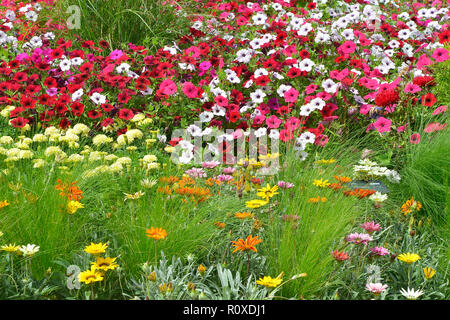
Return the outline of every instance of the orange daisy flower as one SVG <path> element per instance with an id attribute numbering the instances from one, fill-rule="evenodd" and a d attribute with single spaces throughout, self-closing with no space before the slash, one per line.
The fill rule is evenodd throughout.
<path id="1" fill-rule="evenodd" d="M 246 251 L 250 250 L 256 252 L 257 252 L 256 245 L 262 242 L 263 241 L 257 237 L 259 236 L 252 237 L 252 235 L 249 235 L 245 240 L 243 239 L 239 239 L 236 241 L 232 241 L 233 245 L 231 245 L 237 248 L 233 251 L 233 253 L 239 251 Z"/>
<path id="2" fill-rule="evenodd" d="M 334 178 L 341 183 L 347 183 L 352 181 L 352 179 L 348 177 L 344 176 L 338 176 L 334 175 Z"/>
<path id="3" fill-rule="evenodd" d="M 159 240 L 163 239 L 167 237 L 167 231 L 161 228 L 157 228 L 151 227 L 151 228 L 146 230 L 146 236 L 155 240 Z"/>

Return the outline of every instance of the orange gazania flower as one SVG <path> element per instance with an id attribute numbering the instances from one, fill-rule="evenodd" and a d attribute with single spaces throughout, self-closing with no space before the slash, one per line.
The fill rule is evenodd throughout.
<path id="1" fill-rule="evenodd" d="M 256 252 L 257 252 L 256 245 L 262 242 L 263 241 L 257 237 L 259 236 L 252 237 L 252 235 L 249 235 L 245 240 L 243 239 L 239 239 L 236 241 L 232 241 L 234 247 L 236 247 L 236 248 L 233 252 L 233 253 L 239 251 L 246 251 L 250 250 Z"/>
<path id="2" fill-rule="evenodd" d="M 239 219 L 243 219 L 253 217 L 253 214 L 250 212 L 237 212 L 239 213 L 235 213 L 234 216 Z"/>
<path id="3" fill-rule="evenodd" d="M 349 254 L 343 251 L 341 252 L 337 250 L 331 252 L 332 255 L 336 260 L 341 262 L 349 259 Z"/>
<path id="4" fill-rule="evenodd" d="M 339 183 L 331 183 L 328 187 L 331 189 L 338 190 L 343 188 L 343 186 Z"/>
<path id="5" fill-rule="evenodd" d="M 313 198 L 315 197 L 309 199 L 308 202 L 311 203 L 318 203 L 319 201 L 322 202 L 326 202 L 327 200 L 327 198 L 318 196 L 317 197 Z"/>
<path id="6" fill-rule="evenodd" d="M 146 230 L 146 236 L 155 240 L 159 240 L 163 239 L 167 237 L 167 231 L 161 228 L 157 228 L 151 227 L 151 228 Z"/>
<path id="7" fill-rule="evenodd" d="M 411 199 L 406 201 L 402 206 L 401 208 L 401 212 L 403 212 L 405 216 L 415 210 L 416 211 L 420 211 L 421 207 L 422 209 L 422 204 L 419 202 L 414 200 L 412 196 Z"/>
<path id="8" fill-rule="evenodd" d="M 216 221 L 218 222 L 214 222 L 214 226 L 215 226 L 220 229 L 226 228 L 225 227 L 226 224 L 222 222 Z"/>
<path id="9" fill-rule="evenodd" d="M 167 177 L 163 177 L 159 178 L 159 180 L 162 184 L 163 183 L 173 184 L 179 181 L 179 178 L 175 176 L 171 176 Z"/>
<path id="10" fill-rule="evenodd" d="M 334 175 L 334 178 L 341 183 L 347 183 L 352 181 L 352 179 L 348 177 L 344 176 L 338 176 Z"/>
<path id="11" fill-rule="evenodd" d="M 159 187 L 157 190 L 158 193 L 161 193 L 165 194 L 170 195 L 172 194 L 172 190 L 171 190 L 170 186 L 165 186 L 163 187 Z"/>
<path id="12" fill-rule="evenodd" d="M 344 194 L 347 196 L 353 196 L 357 197 L 361 199 L 371 195 L 375 193 L 376 192 L 375 190 L 365 189 L 353 189 L 355 190 L 344 191 Z"/>

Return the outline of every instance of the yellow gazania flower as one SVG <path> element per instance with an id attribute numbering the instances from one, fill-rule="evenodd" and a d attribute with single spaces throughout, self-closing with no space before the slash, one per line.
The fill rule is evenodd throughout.
<path id="1" fill-rule="evenodd" d="M 254 209 L 259 208 L 267 204 L 268 202 L 268 201 L 257 199 L 253 200 L 251 200 L 246 202 L 246 207 Z"/>
<path id="2" fill-rule="evenodd" d="M 257 190 L 258 191 L 257 196 L 258 196 L 266 200 L 267 201 L 275 195 L 279 193 L 275 192 L 278 190 L 278 186 L 276 185 L 272 187 L 271 188 L 269 184 L 267 184 L 267 186 Z"/>
<path id="3" fill-rule="evenodd" d="M 0 201 L 0 209 L 6 207 L 10 205 L 11 204 L 7 201 L 9 200 L 3 200 L 5 201 Z"/>
<path id="4" fill-rule="evenodd" d="M 200 274 L 202 274 L 206 271 L 206 267 L 201 264 L 200 265 L 198 268 L 198 272 L 199 270 Z"/>
<path id="5" fill-rule="evenodd" d="M 314 179 L 314 180 L 313 184 L 318 187 L 324 188 L 329 186 L 330 184 L 328 180 L 319 179 L 321 180 Z"/>
<path id="6" fill-rule="evenodd" d="M 107 257 L 105 258 L 101 257 L 97 257 L 96 262 L 91 262 L 92 265 L 91 269 L 92 268 L 96 270 L 103 270 L 101 271 L 113 270 L 120 266 L 114 261 L 118 258 L 113 258 Z"/>
<path id="7" fill-rule="evenodd" d="M 435 275 L 436 271 L 437 270 L 430 268 L 432 267 L 424 267 L 423 270 L 425 276 L 428 281 L 430 279 Z"/>
<path id="8" fill-rule="evenodd" d="M 239 219 L 242 219 L 249 218 L 253 217 L 253 214 L 250 212 L 237 212 L 239 213 L 235 213 L 234 216 Z"/>
<path id="9" fill-rule="evenodd" d="M 77 201 L 71 200 L 73 201 L 69 201 L 67 205 L 67 212 L 70 214 L 74 214 L 78 209 L 83 208 L 84 208 L 83 204 Z"/>
<path id="10" fill-rule="evenodd" d="M 332 158 L 330 159 L 321 159 L 314 162 L 317 164 L 331 164 L 336 162 L 336 159 Z"/>
<path id="11" fill-rule="evenodd" d="M 85 247 L 84 251 L 90 254 L 94 255 L 98 255 L 104 253 L 105 253 L 106 249 L 108 246 L 108 244 L 104 244 L 100 242 L 101 243 L 96 244 L 92 243 L 88 246 Z"/>
<path id="12" fill-rule="evenodd" d="M 13 253 L 15 252 L 19 252 L 20 246 L 16 246 L 15 244 L 10 244 L 8 245 L 4 245 L 0 247 L 0 250 L 7 252 Z"/>
<path id="13" fill-rule="evenodd" d="M 274 288 L 281 284 L 282 280 L 282 278 L 281 277 L 273 278 L 269 276 L 265 276 L 256 281 L 256 284 L 262 285 L 269 288 Z"/>
<path id="14" fill-rule="evenodd" d="M 141 191 L 139 191 L 133 194 L 123 193 L 125 194 L 124 201 L 129 200 L 136 200 L 143 196 L 144 194 L 145 196 L 145 193 Z"/>
<path id="15" fill-rule="evenodd" d="M 401 254 L 397 256 L 397 260 L 398 259 L 408 264 L 410 264 L 420 259 L 421 257 L 417 254 L 408 252 L 408 253 Z"/>
<path id="16" fill-rule="evenodd" d="M 79 281 L 84 283 L 86 284 L 90 284 L 96 282 L 102 281 L 104 278 L 103 279 L 103 274 L 97 270 L 93 267 L 90 268 L 92 269 L 84 271 L 79 274 Z"/>

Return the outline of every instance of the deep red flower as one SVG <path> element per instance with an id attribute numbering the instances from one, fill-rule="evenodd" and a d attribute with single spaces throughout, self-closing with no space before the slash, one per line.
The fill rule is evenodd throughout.
<path id="1" fill-rule="evenodd" d="M 435 104 L 437 100 L 435 96 L 431 93 L 427 93 L 421 97 L 421 101 L 422 105 L 429 107 L 431 107 Z"/>
<path id="2" fill-rule="evenodd" d="M 382 91 L 378 93 L 375 99 L 375 105 L 385 107 L 395 103 L 399 101 L 399 96 L 396 90 L 392 89 L 388 89 Z"/>
<path id="3" fill-rule="evenodd" d="M 118 114 L 119 118 L 123 119 L 124 120 L 129 120 L 133 118 L 134 116 L 134 112 L 129 109 L 124 108 L 120 110 Z"/>
<path id="4" fill-rule="evenodd" d="M 12 120 L 11 121 L 11 125 L 16 128 L 23 128 L 29 121 L 29 120 L 22 117 L 19 117 Z"/>

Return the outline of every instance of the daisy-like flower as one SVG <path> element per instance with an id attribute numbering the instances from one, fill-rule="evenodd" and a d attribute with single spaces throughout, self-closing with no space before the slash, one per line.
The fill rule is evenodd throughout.
<path id="1" fill-rule="evenodd" d="M 96 270 L 100 270 L 102 271 L 113 270 L 120 266 L 116 263 L 115 262 L 117 258 L 113 258 L 107 257 L 105 258 L 101 257 L 97 257 L 96 261 L 95 262 L 91 262 L 92 266 L 91 268 L 95 269 Z"/>
<path id="2" fill-rule="evenodd" d="M 252 251 L 257 252 L 256 245 L 262 242 L 263 241 L 257 237 L 259 236 L 252 237 L 252 235 L 249 235 L 245 240 L 243 239 L 239 239 L 236 241 L 232 241 L 233 245 L 231 245 L 237 248 L 233 251 L 233 253 L 239 251 L 247 251 L 251 250 Z"/>
<path id="3" fill-rule="evenodd" d="M 422 209 L 422 204 L 419 202 L 414 200 L 412 196 L 411 199 L 406 201 L 403 205 L 402 204 L 401 210 L 405 216 L 409 213 L 416 211 L 420 211 L 421 207 Z"/>
<path id="4" fill-rule="evenodd" d="M 281 277 L 273 278 L 269 276 L 265 276 L 262 278 L 258 278 L 260 279 L 256 281 L 256 285 L 257 284 L 270 288 L 274 288 L 278 286 L 282 283 L 282 279 Z"/>
<path id="5" fill-rule="evenodd" d="M 37 246 L 33 244 L 27 244 L 25 247 L 24 245 L 19 248 L 20 252 L 24 255 L 22 256 L 31 256 L 38 252 L 40 248 L 40 246 Z"/>
<path id="6" fill-rule="evenodd" d="M 410 289 L 408 286 L 407 290 L 401 289 L 400 292 L 403 296 L 409 300 L 417 300 L 423 293 L 423 291 L 421 290 L 414 291 L 416 290 L 412 288 Z"/>
<path id="7" fill-rule="evenodd" d="M 361 228 L 363 228 L 365 230 L 370 234 L 371 234 L 376 231 L 380 231 L 381 229 L 380 225 L 374 223 L 376 222 L 372 221 L 370 222 L 366 222 L 363 224 L 361 224 Z"/>
<path id="8" fill-rule="evenodd" d="M 105 253 L 106 250 L 108 246 L 108 244 L 104 243 L 106 244 L 101 243 L 95 244 L 91 242 L 91 244 L 90 245 L 85 247 L 84 251 L 88 253 L 96 256 L 101 254 Z"/>
<path id="9" fill-rule="evenodd" d="M 92 266 L 91 269 L 81 272 L 80 271 L 79 277 L 79 281 L 84 283 L 86 284 L 90 284 L 96 282 L 102 281 L 104 279 L 103 277 L 103 273 L 95 268 L 96 267 Z"/>
<path id="10" fill-rule="evenodd" d="M 353 233 L 346 236 L 346 241 L 349 242 L 356 244 L 361 244 L 361 243 L 365 245 L 368 244 L 366 243 L 373 240 L 373 239 L 369 234 L 361 233 Z"/>
<path id="11" fill-rule="evenodd" d="M 432 267 L 424 267 L 423 270 L 423 272 L 427 280 L 431 279 L 434 276 L 436 272 L 436 270 L 431 268 Z"/>
<path id="12" fill-rule="evenodd" d="M 276 185 L 272 187 L 268 184 L 264 187 L 260 189 L 256 190 L 258 191 L 257 195 L 267 201 L 278 193 L 276 191 L 278 190 L 278 186 Z"/>
<path id="13" fill-rule="evenodd" d="M 325 188 L 329 186 L 330 184 L 328 180 L 319 179 L 321 180 L 314 179 L 313 185 L 314 184 L 316 186 L 321 188 Z"/>
<path id="14" fill-rule="evenodd" d="M 381 284 L 383 283 L 367 283 L 366 286 L 366 290 L 367 290 L 375 294 L 376 295 L 378 295 L 386 290 L 389 287 L 386 285 Z"/>
<path id="15" fill-rule="evenodd" d="M 407 252 L 409 253 L 404 253 L 397 256 L 397 259 L 404 262 L 408 264 L 410 264 L 417 261 L 421 258 L 418 254 Z"/>
<path id="16" fill-rule="evenodd" d="M 124 193 L 125 197 L 124 196 L 124 201 L 131 200 L 136 200 L 140 198 L 144 195 L 145 195 L 145 193 L 141 191 L 139 191 L 133 194 Z"/>
<path id="17" fill-rule="evenodd" d="M 10 205 L 11 204 L 7 201 L 9 200 L 3 200 L 5 201 L 0 201 L 0 209 L 6 207 Z"/>
<path id="18" fill-rule="evenodd" d="M 161 228 L 157 228 L 151 227 L 151 228 L 146 230 L 146 236 L 155 240 L 159 240 L 163 239 L 167 237 L 167 231 Z"/>
<path id="19" fill-rule="evenodd" d="M 239 213 L 235 213 L 234 216 L 239 219 L 243 219 L 250 218 L 254 216 L 251 212 L 237 212 Z"/>
<path id="20" fill-rule="evenodd" d="M 331 253 L 335 260 L 339 261 L 340 262 L 347 260 L 350 258 L 347 252 L 335 250 L 336 251 L 332 251 Z"/>
<path id="21" fill-rule="evenodd" d="M 251 200 L 246 202 L 246 207 L 253 209 L 256 209 L 261 207 L 267 204 L 268 202 L 268 201 L 257 199 L 253 200 Z"/>
<path id="22" fill-rule="evenodd" d="M 69 201 L 66 208 L 68 213 L 70 214 L 74 214 L 78 209 L 83 208 L 84 208 L 84 205 L 81 203 L 77 201 L 72 200 L 70 201 Z"/>
<path id="23" fill-rule="evenodd" d="M 383 247 L 373 247 L 375 248 L 371 248 L 370 250 L 372 254 L 372 255 L 377 256 L 384 256 L 389 254 L 389 250 Z"/>
<path id="24" fill-rule="evenodd" d="M 294 187 L 294 184 L 287 182 L 283 181 L 279 181 L 277 184 L 278 186 L 279 187 L 283 189 L 289 189 Z"/>
<path id="25" fill-rule="evenodd" d="M 16 246 L 15 244 L 10 244 L 8 245 L 2 245 L 0 248 L 0 250 L 11 253 L 17 252 L 19 251 L 20 253 L 20 246 Z"/>
<path id="26" fill-rule="evenodd" d="M 153 186 L 157 184 L 157 180 L 156 179 L 152 179 L 146 178 L 142 180 L 141 179 L 140 184 L 141 186 L 147 189 L 151 189 Z"/>
<path id="27" fill-rule="evenodd" d="M 387 194 L 383 194 L 377 191 L 377 192 L 373 194 L 368 198 L 371 200 L 375 202 L 381 202 L 385 201 L 388 197 Z"/>

